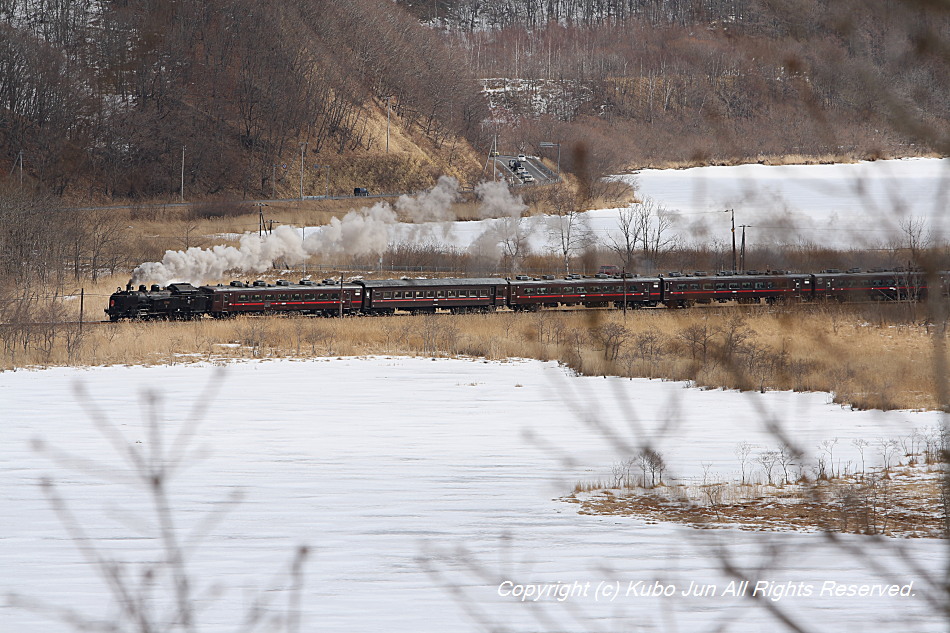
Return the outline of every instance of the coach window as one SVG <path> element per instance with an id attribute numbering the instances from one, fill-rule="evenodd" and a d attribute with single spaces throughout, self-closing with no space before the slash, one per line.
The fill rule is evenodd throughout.
<path id="1" fill-rule="evenodd" d="M 729 289 L 731 290 L 735 290 L 739 289 L 739 283 L 729 283 Z"/>
<path id="2" fill-rule="evenodd" d="M 256 294 L 252 297 L 256 300 L 260 300 L 261 299 L 261 295 L 257 294 Z"/>
<path id="3" fill-rule="evenodd" d="M 690 289 L 693 290 L 699 290 L 700 288 L 699 284 L 697 283 L 692 283 L 694 284 L 690 284 Z"/>
<path id="4" fill-rule="evenodd" d="M 467 297 L 468 295 L 466 290 L 460 290 L 462 289 L 458 290 L 458 297 Z"/>
<path id="5" fill-rule="evenodd" d="M 393 294 L 394 298 L 396 299 L 400 299 L 404 296 L 403 295 L 402 291 L 394 291 Z"/>
<path id="6" fill-rule="evenodd" d="M 713 285 L 710 283 L 706 283 L 702 285 L 703 290 L 713 290 Z"/>
<path id="7" fill-rule="evenodd" d="M 241 301 L 246 301 L 247 299 L 247 295 L 239 295 L 238 299 Z"/>
<path id="8" fill-rule="evenodd" d="M 482 297 L 488 297 L 488 290 L 486 289 L 480 289 L 479 292 L 479 296 Z"/>
<path id="9" fill-rule="evenodd" d="M 443 290 L 439 290 L 438 292 L 437 290 L 436 297 L 439 298 L 445 298 L 445 291 Z"/>
<path id="10" fill-rule="evenodd" d="M 456 296 L 456 291 L 454 290 L 448 290 L 447 292 L 447 296 L 450 298 L 455 298 Z"/>
<path id="11" fill-rule="evenodd" d="M 718 290 L 726 290 L 726 284 L 721 282 L 715 284 L 715 289 Z"/>
<path id="12" fill-rule="evenodd" d="M 392 291 L 385 291 L 383 294 L 383 298 L 388 299 L 389 299 L 393 298 L 393 294 Z"/>
<path id="13" fill-rule="evenodd" d="M 428 291 L 426 291 L 426 298 L 434 298 L 434 291 L 430 290 Z"/>
<path id="14" fill-rule="evenodd" d="M 570 294 L 574 292 L 574 288 L 572 287 L 564 287 L 563 289 L 563 293 L 568 294 Z"/>
<path id="15" fill-rule="evenodd" d="M 676 290 L 683 291 L 687 289 L 687 285 L 685 284 L 677 284 Z"/>

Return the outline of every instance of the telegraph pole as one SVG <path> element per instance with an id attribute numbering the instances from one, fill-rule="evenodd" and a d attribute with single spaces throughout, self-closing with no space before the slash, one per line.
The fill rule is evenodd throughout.
<path id="1" fill-rule="evenodd" d="M 625 267 L 622 270 L 621 275 L 623 287 L 623 309 L 622 307 L 624 321 L 626 320 L 627 306 L 627 287 Z"/>
<path id="2" fill-rule="evenodd" d="M 300 200 L 303 200 L 303 185 L 304 163 L 304 152 L 309 142 L 304 142 L 300 144 L 301 153 L 300 164 L 300 181 L 299 194 Z"/>
<path id="3" fill-rule="evenodd" d="M 180 202 L 184 203 L 184 198 L 183 194 L 184 190 L 184 178 L 185 156 L 185 152 L 186 146 L 183 145 L 182 148 L 181 169 L 180 192 Z"/>
<path id="4" fill-rule="evenodd" d="M 746 267 L 746 233 L 745 229 L 752 225 L 743 225 L 745 224 L 739 226 L 742 230 L 741 238 L 740 261 L 740 269 L 745 271 Z"/>
<path id="5" fill-rule="evenodd" d="M 732 271 L 733 273 L 737 272 L 737 260 L 736 237 L 736 230 L 734 214 L 734 209 L 725 210 L 723 211 L 731 214 L 731 222 L 732 244 Z"/>
<path id="6" fill-rule="evenodd" d="M 390 140 L 390 123 L 391 107 L 390 105 L 391 95 L 385 97 L 387 106 L 387 122 L 386 145 L 386 153 L 389 154 Z"/>

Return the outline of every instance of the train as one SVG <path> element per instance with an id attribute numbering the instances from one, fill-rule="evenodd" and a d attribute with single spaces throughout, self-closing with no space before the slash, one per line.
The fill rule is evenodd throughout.
<path id="1" fill-rule="evenodd" d="M 365 315 L 391 315 L 398 311 L 416 314 L 490 312 L 505 308 L 518 312 L 563 307 L 640 308 L 651 307 L 686 308 L 699 304 L 734 302 L 742 304 L 824 301 L 851 302 L 874 301 L 920 301 L 928 296 L 928 280 L 924 272 L 912 270 L 825 270 L 818 273 L 795 273 L 788 271 L 767 271 L 670 273 L 653 277 L 608 274 L 499 278 L 366 279 L 342 280 L 259 281 L 197 286 L 187 283 L 133 287 L 132 283 L 112 294 L 105 312 L 111 322 L 123 320 L 192 320 L 205 317 L 226 318 L 241 315 L 298 314 L 328 316 Z M 939 273 L 940 292 L 946 296 L 950 274 Z"/>

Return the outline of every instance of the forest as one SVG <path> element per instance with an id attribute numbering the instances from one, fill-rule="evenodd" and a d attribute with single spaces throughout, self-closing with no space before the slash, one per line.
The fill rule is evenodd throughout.
<path id="1" fill-rule="evenodd" d="M 272 191 L 275 168 L 293 160 L 302 142 L 315 163 L 343 154 L 380 154 L 379 138 L 368 133 L 369 114 L 388 98 L 402 126 L 416 131 L 437 147 L 450 137 L 477 137 L 485 103 L 473 78 L 430 30 L 382 0 L 341 3 L 317 0 L 271 4 L 248 0 L 114 2 L 94 0 L 2 0 L 0 9 L 0 163 L 12 174 L 22 166 L 29 177 L 54 194 L 90 200 L 156 197 L 180 192 L 182 182 L 191 196 L 258 196 Z"/>
<path id="2" fill-rule="evenodd" d="M 594 139 L 597 147 L 625 166 L 726 163 L 769 156 L 868 158 L 934 151 L 945 155 L 948 141 L 948 41 L 950 12 L 945 4 L 924 2 L 859 2 L 739 0 L 630 0 L 525 2 L 466 0 L 440 3 L 438 15 L 426 4 L 413 7 L 420 19 L 440 26 L 475 71 L 492 89 L 493 105 L 519 123 L 507 131 L 528 146 L 537 138 Z"/>
<path id="3" fill-rule="evenodd" d="M 589 168 L 599 174 L 630 167 L 731 162 L 777 156 L 861 158 L 947 152 L 950 106 L 947 68 L 950 14 L 945 5 L 918 0 L 861 2 L 742 0 L 462 0 L 431 3 L 305 0 L 273 4 L 249 0 L 114 1 L 106 0 L 0 0 L 0 173 L 70 200 L 102 201 L 224 197 L 251 199 L 293 192 L 287 169 L 301 159 L 316 180 L 325 164 L 332 174 L 368 173 L 366 185 L 384 191 L 419 189 L 448 172 L 471 185 L 478 179 L 478 162 L 496 137 L 502 148 L 540 153 L 540 141 L 560 143 L 563 168 L 573 171 L 576 143 L 584 141 Z M 403 135 L 402 151 L 389 153 L 389 127 Z M 346 188 L 328 179 L 327 187 Z"/>

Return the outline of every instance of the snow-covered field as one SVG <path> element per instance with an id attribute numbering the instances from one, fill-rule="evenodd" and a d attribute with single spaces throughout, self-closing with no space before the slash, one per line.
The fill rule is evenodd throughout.
<path id="1" fill-rule="evenodd" d="M 635 183 L 640 197 L 648 197 L 664 207 L 674 220 L 673 229 L 684 243 L 726 242 L 731 239 L 730 216 L 723 213 L 727 208 L 735 211 L 736 225 L 748 224 L 747 238 L 751 244 L 795 244 L 807 242 L 836 247 L 888 247 L 907 238 L 900 224 L 912 218 L 925 224 L 924 233 L 947 238 L 950 212 L 950 159 L 903 159 L 850 164 L 769 166 L 761 165 L 719 166 L 677 170 L 645 170 L 621 178 Z M 472 222 L 395 225 L 391 232 L 391 241 L 428 241 L 465 250 L 499 220 L 484 220 Z M 604 243 L 617 232 L 617 209 L 604 209 L 585 213 L 593 234 Z M 550 239 L 546 218 L 536 217 L 523 220 L 523 230 L 529 237 L 528 241 L 535 253 L 550 250 L 557 244 Z"/>
<path id="2" fill-rule="evenodd" d="M 729 239 L 726 209 L 734 209 L 737 224 L 750 224 L 749 236 L 757 243 L 795 244 L 800 240 L 837 246 L 889 245 L 896 238 L 905 238 L 900 222 L 912 218 L 924 221 L 927 230 L 946 239 L 950 206 L 950 159 L 902 159 L 847 164 L 770 166 L 760 165 L 718 166 L 679 170 L 644 170 L 635 176 L 641 195 L 652 197 L 680 216 L 680 226 L 723 240 Z"/>
<path id="3" fill-rule="evenodd" d="M 699 476 L 706 462 L 714 473 L 731 478 L 738 470 L 734 446 L 744 440 L 762 449 L 778 445 L 766 424 L 775 419 L 809 451 L 823 440 L 838 438 L 835 461 L 857 460 L 851 438 L 893 437 L 939 423 L 935 414 L 854 412 L 831 404 L 826 394 L 750 394 L 692 389 L 675 382 L 574 377 L 553 363 L 382 358 L 238 363 L 229 367 L 200 424 L 189 425 L 191 456 L 172 482 L 171 495 L 182 537 L 237 489 L 245 500 L 210 527 L 185 562 L 198 584 L 201 631 L 239 631 L 244 611 L 262 594 L 277 613 L 292 603 L 286 566 L 300 543 L 312 547 L 300 603 L 303 630 L 358 631 L 777 631 L 769 606 L 781 609 L 805 625 L 832 631 L 946 631 L 926 599 L 935 597 L 928 576 L 942 578 L 947 544 L 935 541 L 883 542 L 849 535 L 836 547 L 819 534 L 700 530 L 621 517 L 579 516 L 575 506 L 558 501 L 578 480 L 609 477 L 611 463 L 630 454 L 620 446 L 652 439 L 678 476 Z M 89 410 L 93 403 L 133 447 L 147 455 L 171 445 L 219 369 L 200 364 L 163 367 L 60 369 L 0 373 L 0 400 L 3 404 L 0 536 L 0 591 L 97 616 L 111 612 L 104 583 L 83 559 L 41 491 L 40 477 L 51 476 L 89 538 L 110 555 L 145 564 L 159 552 L 147 496 L 126 483 L 129 467 L 95 425 Z M 0 606 L 0 631 L 62 631 L 43 612 Z M 835 595 L 838 584 L 859 585 L 897 584 L 910 596 Z M 722 556 L 740 566 L 753 581 L 745 597 L 729 595 L 731 578 L 722 572 Z M 548 583 L 549 591 L 571 593 L 565 600 L 521 601 L 516 595 L 531 583 Z M 161 438 L 149 433 L 145 389 L 160 395 Z M 692 582 L 713 587 L 705 597 L 682 596 Z M 771 599 L 759 602 L 749 598 L 758 580 Z M 76 382 L 84 385 L 90 396 L 84 406 L 73 391 Z M 658 584 L 673 596 L 640 596 Z M 82 460 L 54 459 L 52 452 L 73 454 Z M 874 565 L 844 548 L 858 547 Z M 206 590 L 212 585 L 224 592 L 213 600 Z M 34 441 L 41 438 L 50 449 L 38 453 Z"/>

